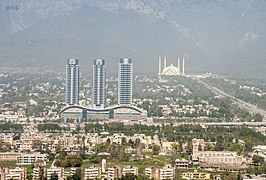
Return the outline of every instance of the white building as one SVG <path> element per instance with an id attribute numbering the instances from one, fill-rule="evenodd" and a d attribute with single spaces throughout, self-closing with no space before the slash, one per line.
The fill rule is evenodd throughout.
<path id="1" fill-rule="evenodd" d="M 50 180 L 52 174 L 55 174 L 53 173 L 57 174 L 58 178 L 58 180 L 64 180 L 64 168 L 51 168 L 46 170 L 46 174 L 47 180 Z"/>
<path id="2" fill-rule="evenodd" d="M 34 153 L 36 154 L 21 154 L 21 155 L 17 157 L 17 164 L 24 165 L 28 165 L 36 163 L 41 163 L 42 165 L 46 165 L 47 161 L 47 159 L 48 155 L 46 154 Z"/>
<path id="3" fill-rule="evenodd" d="M 189 161 L 184 159 L 179 160 L 181 159 L 177 159 L 176 158 L 175 163 L 176 168 L 188 168 L 189 164 Z"/>
<path id="4" fill-rule="evenodd" d="M 264 158 L 265 161 L 266 159 L 266 146 L 264 145 L 260 145 L 253 147 L 254 151 L 253 150 L 253 155 L 258 155 Z"/>
<path id="5" fill-rule="evenodd" d="M 138 174 L 138 167 L 130 166 L 126 166 L 128 167 L 123 167 L 122 170 L 122 174 L 123 176 L 127 174 L 133 174 L 137 176 Z"/>
<path id="6" fill-rule="evenodd" d="M 92 166 L 93 167 L 85 168 L 84 171 L 84 179 L 99 179 L 101 176 L 101 169 L 100 167 Z"/>
<path id="7" fill-rule="evenodd" d="M 161 76 L 177 76 L 184 75 L 185 73 L 185 60 L 183 56 L 182 67 L 182 71 L 181 68 L 180 63 L 180 59 L 178 56 L 177 67 L 172 64 L 169 66 L 167 66 L 166 57 L 163 59 L 163 70 L 162 67 L 162 60 L 160 56 L 159 59 L 159 71 L 158 75 Z"/>
<path id="8" fill-rule="evenodd" d="M 26 177 L 26 168 L 15 167 L 17 168 L 13 169 L 5 169 L 8 171 L 2 172 L 0 174 L 0 179 L 3 180 L 12 180 L 10 179 L 17 180 L 24 180 Z"/>
<path id="9" fill-rule="evenodd" d="M 164 167 L 160 169 L 159 168 L 158 179 L 163 180 L 167 180 L 165 179 L 172 180 L 173 180 L 174 176 L 174 168 L 170 165 L 168 165 Z"/>
<path id="10" fill-rule="evenodd" d="M 171 165 L 167 165 L 164 167 L 159 169 L 159 168 L 152 167 L 146 168 L 145 169 L 145 175 L 151 179 L 152 178 L 160 180 L 167 180 L 165 179 L 173 180 L 174 178 L 174 169 Z"/>

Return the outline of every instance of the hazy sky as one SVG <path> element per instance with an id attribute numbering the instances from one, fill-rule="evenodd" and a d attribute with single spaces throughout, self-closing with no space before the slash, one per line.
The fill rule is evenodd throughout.
<path id="1" fill-rule="evenodd" d="M 130 56 L 133 60 L 136 73 L 156 73 L 158 69 L 158 56 L 166 56 L 169 64 L 177 64 L 177 56 L 186 56 L 187 72 L 205 72 L 210 71 L 216 73 L 265 75 L 266 63 L 265 45 L 266 25 L 266 0 L 241 0 L 237 1 L 223 0 L 101 0 L 0 0 L 0 61 L 2 66 L 21 67 L 37 67 L 56 69 L 65 69 L 66 59 L 71 58 L 79 58 L 83 70 L 89 72 L 94 58 L 104 58 L 107 63 L 107 71 L 115 72 L 120 58 Z"/>

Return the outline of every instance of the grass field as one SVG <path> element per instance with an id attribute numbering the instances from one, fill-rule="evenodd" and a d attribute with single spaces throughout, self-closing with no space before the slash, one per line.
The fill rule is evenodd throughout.
<path id="1" fill-rule="evenodd" d="M 170 164 L 171 162 L 171 156 L 156 156 L 150 157 L 152 156 L 146 156 L 146 157 L 143 161 L 139 160 L 134 161 L 130 161 L 124 162 L 126 161 L 120 161 L 113 159 L 107 159 L 107 168 L 117 166 L 115 167 L 126 166 L 135 166 L 139 168 L 139 173 L 143 173 L 144 169 L 148 167 L 154 166 L 155 167 L 162 167 L 166 165 L 164 164 Z M 90 161 L 88 160 L 83 160 L 82 167 L 100 166 L 101 166 L 101 163 L 97 164 L 90 163 Z"/>
<path id="2" fill-rule="evenodd" d="M 16 166 L 16 161 L 0 161 L 0 167 L 2 167 L 15 168 Z"/>

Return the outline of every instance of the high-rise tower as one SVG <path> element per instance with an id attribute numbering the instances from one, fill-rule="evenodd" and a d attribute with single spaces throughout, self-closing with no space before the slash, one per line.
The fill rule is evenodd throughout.
<path id="1" fill-rule="evenodd" d="M 96 59 L 94 60 L 93 71 L 93 108 L 104 108 L 105 96 L 105 89 L 106 71 L 105 60 L 101 59 Z"/>
<path id="2" fill-rule="evenodd" d="M 79 64 L 78 59 L 69 59 L 67 60 L 66 71 L 66 106 L 74 105 L 78 105 L 79 101 Z"/>
<path id="3" fill-rule="evenodd" d="M 131 105 L 132 101 L 132 92 L 133 74 L 133 67 L 132 60 L 127 58 L 122 58 L 119 63 L 118 78 L 118 104 L 121 105 Z"/>

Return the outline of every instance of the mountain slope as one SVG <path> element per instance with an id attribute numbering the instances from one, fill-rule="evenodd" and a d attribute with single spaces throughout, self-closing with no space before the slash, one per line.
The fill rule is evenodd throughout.
<path id="1" fill-rule="evenodd" d="M 180 0 L 176 1 L 170 0 L 52 0 L 26 0 L 22 1 L 14 0 L 11 5 L 9 0 L 2 0 L 0 4 L 0 28 L 1 32 L 0 39 L 0 62 L 5 66 L 26 66 L 54 68 L 64 68 L 66 59 L 73 57 L 79 58 L 86 69 L 91 65 L 93 59 L 98 57 L 107 59 L 109 70 L 114 72 L 119 58 L 126 56 L 131 57 L 134 61 L 136 72 L 157 72 L 157 56 L 167 56 L 170 63 L 176 63 L 176 57 L 185 55 L 187 59 L 187 65 L 188 71 L 209 71 L 223 73 L 236 73 L 243 74 L 249 72 L 261 75 L 266 67 L 265 58 L 266 16 L 264 9 L 266 1 L 226 1 L 218 0 L 214 1 L 206 0 Z M 18 10 L 10 9 L 17 6 Z"/>

